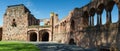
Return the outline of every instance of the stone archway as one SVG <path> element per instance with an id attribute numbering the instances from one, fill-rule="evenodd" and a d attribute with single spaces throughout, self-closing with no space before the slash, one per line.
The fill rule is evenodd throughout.
<path id="1" fill-rule="evenodd" d="M 49 41 L 49 33 L 47 32 L 43 32 L 42 37 L 42 41 Z"/>
<path id="2" fill-rule="evenodd" d="M 35 32 L 31 32 L 33 33 L 30 33 L 30 41 L 37 41 L 37 34 Z"/>
<path id="3" fill-rule="evenodd" d="M 70 45 L 75 45 L 76 43 L 75 44 L 74 39 L 70 39 L 69 42 Z"/>

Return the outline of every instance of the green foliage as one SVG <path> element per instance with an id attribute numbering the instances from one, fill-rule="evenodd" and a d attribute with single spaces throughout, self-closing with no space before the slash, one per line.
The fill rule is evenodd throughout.
<path id="1" fill-rule="evenodd" d="M 0 51 L 39 51 L 39 50 L 35 45 L 28 43 L 15 42 L 0 42 Z"/>

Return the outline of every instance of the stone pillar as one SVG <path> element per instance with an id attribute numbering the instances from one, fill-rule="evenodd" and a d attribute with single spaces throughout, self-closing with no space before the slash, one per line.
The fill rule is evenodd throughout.
<path id="1" fill-rule="evenodd" d="M 39 42 L 39 33 L 37 31 L 37 42 Z"/>
<path id="2" fill-rule="evenodd" d="M 94 26 L 94 16 L 92 16 L 92 26 Z"/>
<path id="3" fill-rule="evenodd" d="M 91 15 L 89 18 L 89 24 L 91 27 L 91 23 L 92 19 L 91 21 Z"/>
<path id="4" fill-rule="evenodd" d="M 97 25 L 99 25 L 99 14 L 97 14 Z"/>
<path id="5" fill-rule="evenodd" d="M 119 16 L 119 20 L 118 18 L 120 24 L 120 8 L 119 10 L 119 14 L 118 12 Z"/>
<path id="6" fill-rule="evenodd" d="M 92 27 L 92 16 L 90 16 L 91 24 Z"/>
<path id="7" fill-rule="evenodd" d="M 112 22 L 111 15 L 111 10 L 109 13 L 109 18 L 110 24 Z"/>
<path id="8" fill-rule="evenodd" d="M 108 24 L 109 21 L 108 10 L 106 13 L 106 21 Z"/>
<path id="9" fill-rule="evenodd" d="M 102 15 L 100 13 L 100 25 L 102 25 Z"/>
<path id="10" fill-rule="evenodd" d="M 27 34 L 27 41 L 30 41 L 30 36 L 31 35 Z"/>

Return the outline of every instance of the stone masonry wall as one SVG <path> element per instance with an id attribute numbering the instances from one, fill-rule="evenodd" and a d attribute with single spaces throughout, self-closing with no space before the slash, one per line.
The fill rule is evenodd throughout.
<path id="1" fill-rule="evenodd" d="M 3 33 L 2 40 L 27 40 L 27 36 L 26 38 L 27 33 L 28 19 L 28 14 L 31 12 L 27 11 L 25 10 L 27 10 L 24 5 L 14 5 L 12 6 L 8 6 L 8 7 L 5 14 L 4 15 L 3 28 Z"/>

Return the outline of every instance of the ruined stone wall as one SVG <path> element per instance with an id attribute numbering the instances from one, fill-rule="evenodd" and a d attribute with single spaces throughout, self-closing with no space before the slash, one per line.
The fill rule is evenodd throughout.
<path id="1" fill-rule="evenodd" d="M 71 38 L 72 38 L 76 41 L 73 41 L 78 45 L 82 47 L 89 48 L 97 47 L 101 47 L 105 46 L 106 47 L 117 46 L 117 48 L 120 48 L 119 45 L 120 45 L 119 36 L 120 36 L 119 29 L 120 28 L 119 25 L 119 21 L 116 23 L 111 23 L 111 18 L 109 17 L 108 19 L 107 16 L 112 16 L 110 15 L 106 15 L 106 17 L 109 22 L 108 22 L 104 25 L 100 24 L 103 23 L 100 21 L 102 21 L 101 17 L 102 13 L 103 10 L 101 9 L 105 9 L 106 8 L 107 6 L 108 12 L 111 8 L 111 11 L 112 11 L 111 7 L 112 9 L 112 7 L 115 3 L 116 4 L 118 5 L 118 10 L 119 8 L 118 2 L 119 4 L 118 0 L 115 1 L 111 0 L 94 0 L 90 3 L 89 3 L 83 7 L 79 8 L 75 8 L 73 11 L 73 16 L 69 16 L 71 17 L 70 22 L 71 23 L 67 26 L 70 26 L 69 30 L 70 34 L 68 32 L 67 36 L 68 34 L 68 39 Z M 94 16 L 96 12 L 97 16 L 97 24 L 98 25 L 94 26 Z M 110 5 L 109 3 L 112 2 L 114 3 Z M 102 8 L 102 6 L 99 4 L 103 4 L 103 6 Z M 76 29 L 71 28 L 73 27 Z M 74 22 L 74 23 L 72 22 L 73 20 Z M 104 8 L 103 7 L 104 7 L 106 7 Z"/>
<path id="2" fill-rule="evenodd" d="M 22 4 L 20 5 L 16 5 L 8 6 L 8 7 L 5 14 L 4 13 L 4 17 L 3 20 L 4 18 L 3 25 L 3 33 L 2 40 L 23 40 L 21 41 L 27 40 L 27 34 L 28 20 L 28 16 L 30 13 L 30 11 Z"/>
<path id="3" fill-rule="evenodd" d="M 64 22 L 62 22 L 63 20 L 58 23 L 60 24 L 55 25 L 55 27 L 53 28 L 55 28 L 54 32 L 55 32 L 53 36 L 54 37 L 54 41 L 60 42 L 60 44 L 63 39 L 64 43 L 66 43 L 70 42 L 70 39 L 74 39 L 74 41 L 76 44 L 77 45 L 82 46 L 80 47 L 90 48 L 101 47 L 105 46 L 107 48 L 113 46 L 118 46 L 116 47 L 120 49 L 119 45 L 120 47 L 119 35 L 120 37 L 119 29 L 120 29 L 118 21 L 117 23 L 111 23 L 110 20 L 111 18 L 110 17 L 108 18 L 107 16 L 111 16 L 110 10 L 114 4 L 117 4 L 118 6 L 118 8 L 120 11 L 119 7 L 120 9 L 119 4 L 120 2 L 118 0 L 114 1 L 116 0 L 94 0 L 92 1 L 83 7 L 79 8 L 76 8 L 67 16 L 68 18 L 65 24 L 67 26 L 66 29 L 67 29 L 65 35 L 64 32 L 63 33 L 65 25 L 64 27 L 63 24 L 64 26 Z M 109 15 L 106 15 L 107 20 L 106 18 L 106 20 L 110 21 L 104 25 L 101 24 L 102 22 L 101 23 L 102 19 L 101 18 L 102 12 L 105 8 L 106 11 L 109 11 Z M 98 25 L 94 26 L 94 16 L 96 12 L 97 16 L 97 24 Z M 73 20 L 74 22 L 74 23 L 72 22 Z M 113 4 L 108 4 L 111 3 Z M 119 13 L 120 15 L 120 12 Z"/>
<path id="4" fill-rule="evenodd" d="M 107 48 L 113 47 L 117 48 L 115 47 L 120 48 L 119 44 L 120 46 L 120 40 L 119 39 L 120 35 L 118 34 L 120 34 L 119 30 L 120 32 L 119 24 L 117 23 L 113 23 L 115 24 L 105 25 L 92 27 L 88 27 L 84 30 L 78 31 L 79 32 L 75 34 L 78 36 L 76 36 L 78 40 L 77 40 L 76 44 L 77 42 L 77 46 L 78 45 L 85 48 L 93 48 L 97 47 L 102 48 L 102 47 Z"/>
<path id="5" fill-rule="evenodd" d="M 32 14 L 28 14 L 28 18 L 29 24 L 28 22 L 29 26 L 34 25 L 39 25 L 39 20 L 35 18 Z"/>
<path id="6" fill-rule="evenodd" d="M 70 22 L 71 14 L 68 15 L 68 16 L 60 21 L 56 24 L 55 24 L 54 28 L 54 32 L 53 36 L 54 40 L 53 41 L 61 43 L 65 43 L 68 44 L 70 37 L 69 38 L 70 34 L 70 28 L 71 20 Z"/>

